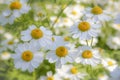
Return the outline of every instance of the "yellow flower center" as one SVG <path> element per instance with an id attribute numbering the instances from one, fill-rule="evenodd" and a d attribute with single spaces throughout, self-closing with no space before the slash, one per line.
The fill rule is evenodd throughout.
<path id="1" fill-rule="evenodd" d="M 74 74 L 78 73 L 78 71 L 76 67 L 72 67 L 71 69 L 71 73 Z"/>
<path id="2" fill-rule="evenodd" d="M 64 19 L 64 23 L 65 21 L 67 24 L 68 20 L 69 19 Z"/>
<path id="3" fill-rule="evenodd" d="M 90 28 L 90 24 L 87 22 L 80 22 L 78 26 L 78 28 L 79 30 L 84 32 L 89 30 Z"/>
<path id="4" fill-rule="evenodd" d="M 37 15 L 40 17 L 44 16 L 43 15 L 40 11 Z"/>
<path id="5" fill-rule="evenodd" d="M 60 57 L 65 57 L 68 53 L 68 49 L 66 47 L 62 46 L 61 46 L 57 48 L 56 51 L 56 55 Z"/>
<path id="6" fill-rule="evenodd" d="M 89 58 L 87 59 L 92 58 L 93 55 L 91 51 L 89 50 L 85 50 L 82 54 L 83 59 L 84 58 Z"/>
<path id="7" fill-rule="evenodd" d="M 108 65 L 111 66 L 113 66 L 113 62 L 112 61 L 108 61 Z"/>
<path id="8" fill-rule="evenodd" d="M 47 80 L 54 80 L 54 77 L 52 76 L 50 77 L 48 77 Z"/>
<path id="9" fill-rule="evenodd" d="M 66 36 L 65 38 L 64 36 L 64 41 L 69 41 L 70 39 L 70 37 Z"/>
<path id="10" fill-rule="evenodd" d="M 74 9 L 71 13 L 74 15 L 77 15 L 77 13 Z"/>
<path id="11" fill-rule="evenodd" d="M 8 45 L 11 45 L 15 43 L 12 41 L 8 41 Z"/>
<path id="12" fill-rule="evenodd" d="M 96 6 L 94 7 L 93 8 L 91 11 L 93 14 L 98 15 L 103 13 L 102 7 L 101 9 L 99 6 Z"/>
<path id="13" fill-rule="evenodd" d="M 16 2 L 12 2 L 10 5 L 10 9 L 12 10 L 17 9 L 21 9 L 22 5 L 19 1 L 14 1 Z"/>
<path id="14" fill-rule="evenodd" d="M 27 62 L 32 60 L 33 58 L 33 53 L 31 51 L 27 50 L 26 52 L 25 50 L 22 54 L 22 58 L 24 61 L 28 61 Z"/>
<path id="15" fill-rule="evenodd" d="M 32 38 L 37 39 L 41 38 L 42 36 L 43 38 L 43 33 L 40 29 L 36 28 L 37 29 L 33 29 L 31 33 Z"/>

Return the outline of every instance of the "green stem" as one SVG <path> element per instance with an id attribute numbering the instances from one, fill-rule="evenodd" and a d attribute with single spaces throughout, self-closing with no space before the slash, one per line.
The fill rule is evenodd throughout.
<path id="1" fill-rule="evenodd" d="M 33 80 L 36 80 L 36 72 L 34 70 L 33 75 Z"/>

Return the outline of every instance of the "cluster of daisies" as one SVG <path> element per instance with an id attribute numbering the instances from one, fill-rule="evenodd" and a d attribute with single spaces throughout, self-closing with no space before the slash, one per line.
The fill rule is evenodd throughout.
<path id="1" fill-rule="evenodd" d="M 101 63 L 101 58 L 99 50 L 91 48 L 92 44 L 92 42 L 91 41 L 91 45 L 85 45 L 77 47 L 73 44 L 68 41 L 67 39 L 60 36 L 53 35 L 51 31 L 47 29 L 43 26 L 38 27 L 34 25 L 30 25 L 28 29 L 21 32 L 21 40 L 25 42 L 18 45 L 15 50 L 15 54 L 12 56 L 14 60 L 15 67 L 24 71 L 27 70 L 30 72 L 34 71 L 34 69 L 38 67 L 43 61 L 45 59 L 46 59 L 51 63 L 55 63 L 56 68 L 62 68 L 62 66 L 68 63 L 72 63 L 74 62 L 79 64 L 95 66 Z M 85 14 L 81 20 L 77 22 L 75 22 L 73 26 L 70 28 L 70 32 L 69 32 L 73 38 L 81 40 L 85 40 L 87 42 L 92 39 L 98 36 L 100 29 L 101 25 L 101 21 L 107 21 L 111 19 L 111 18 L 108 14 L 103 11 L 101 7 L 97 6 L 95 6 L 95 7 L 87 9 L 86 12 L 82 12 Z M 42 50 L 45 50 L 43 53 Z"/>
<path id="2" fill-rule="evenodd" d="M 20 40 L 11 38 L 11 35 L 7 34 L 3 35 L 8 39 L 1 42 L 0 47 L 0 53 L 4 53 L 2 55 L 0 54 L 1 58 L 4 59 L 8 59 L 11 57 L 13 60 L 15 68 L 24 71 L 33 72 L 40 66 L 44 63 L 44 60 L 46 60 L 50 63 L 54 65 L 55 65 L 55 72 L 53 75 L 52 71 L 47 71 L 46 75 L 40 76 L 39 80 L 77 80 L 84 79 L 85 76 L 88 76 L 87 72 L 83 71 L 84 72 L 80 72 L 79 67 L 75 65 L 89 66 L 93 68 L 100 65 L 104 68 L 110 72 L 110 76 L 106 75 L 107 74 L 102 74 L 98 76 L 99 80 L 119 80 L 120 78 L 120 72 L 119 74 L 120 69 L 118 65 L 116 60 L 109 58 L 105 58 L 101 56 L 101 50 L 98 48 L 94 47 L 95 45 L 98 41 L 97 37 L 101 34 L 101 28 L 104 27 L 104 22 L 108 22 L 113 20 L 111 19 L 113 19 L 111 15 L 108 11 L 104 10 L 99 6 L 95 6 L 83 9 L 85 8 L 83 7 L 78 4 L 76 5 L 69 5 L 71 6 L 64 8 L 66 9 L 62 12 L 67 16 L 66 18 L 62 17 L 52 16 L 50 18 L 50 24 L 56 32 L 52 32 L 49 27 L 49 29 L 45 26 L 29 25 L 28 28 L 20 33 Z M 31 10 L 31 7 L 27 4 L 28 0 L 15 0 L 7 2 L 8 8 L 0 14 L 0 25 L 13 24 L 15 20 L 21 16 L 21 15 L 26 14 Z M 115 36 L 110 36 L 107 41 L 106 43 L 110 48 L 111 49 L 116 49 L 114 50 L 120 49 L 120 37 L 119 35 L 120 33 L 116 33 Z M 41 18 L 45 19 L 45 12 L 42 13 L 38 11 L 37 16 L 35 14 L 35 21 L 39 21 Z M 115 25 L 119 26 L 120 22 L 120 15 L 118 15 L 115 20 Z M 68 35 L 59 35 L 60 27 L 62 31 L 66 32 L 65 31 L 69 30 Z M 45 5 L 47 9 L 55 9 L 49 5 Z M 6 51 L 14 52 L 11 54 Z M 81 2 L 78 0 L 76 0 L 77 3 Z M 2 33 L 3 34 L 7 32 L 0 32 L 0 34 Z M 55 14 L 59 13 L 55 10 Z M 63 26 L 67 26 L 67 28 L 61 27 Z M 120 30 L 117 26 L 115 28 Z M 117 76 L 113 74 L 118 73 Z M 57 9 L 60 7 L 54 7 Z"/>

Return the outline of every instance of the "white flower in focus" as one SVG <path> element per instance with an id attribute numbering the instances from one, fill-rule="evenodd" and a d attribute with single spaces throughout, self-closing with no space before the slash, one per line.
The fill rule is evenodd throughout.
<path id="1" fill-rule="evenodd" d="M 105 68 L 111 72 L 112 71 L 117 67 L 118 67 L 118 66 L 117 62 L 113 59 L 109 58 L 104 58 L 106 59 L 102 59 L 102 64 Z"/>
<path id="2" fill-rule="evenodd" d="M 70 31 L 73 36 L 71 37 L 75 38 L 79 38 L 79 40 L 89 40 L 93 38 L 91 37 L 97 37 L 99 32 L 99 28 L 102 26 L 98 23 L 95 24 L 93 21 L 86 20 L 84 21 L 80 21 L 76 23 L 71 27 Z"/>
<path id="3" fill-rule="evenodd" d="M 52 32 L 42 26 L 39 28 L 38 28 L 34 25 L 33 25 L 29 26 L 30 27 L 26 30 L 21 32 L 21 40 L 26 41 L 31 41 L 31 40 L 38 43 L 39 45 L 40 43 L 40 46 L 44 47 L 51 43 L 50 39 L 48 39 L 52 36 Z"/>
<path id="4" fill-rule="evenodd" d="M 37 44 L 37 43 L 32 42 L 30 43 L 19 44 L 17 48 L 15 50 L 15 54 L 12 55 L 12 57 L 14 60 L 14 62 L 15 68 L 20 69 L 23 71 L 29 70 L 27 71 L 32 72 L 33 72 L 35 68 L 37 68 L 40 64 L 41 62 L 42 64 L 43 58 L 43 53 L 38 51 L 40 49 Z"/>
<path id="5" fill-rule="evenodd" d="M 67 63 L 68 62 L 72 63 L 73 62 L 75 57 L 76 57 L 76 54 L 74 54 L 74 50 L 70 50 L 70 47 L 68 47 L 66 42 L 62 40 L 57 40 L 52 46 L 52 48 L 48 53 L 46 57 L 47 60 L 51 63 L 55 63 L 56 67 L 57 68 L 61 68 L 62 66 L 63 65 Z"/>
<path id="6" fill-rule="evenodd" d="M 83 46 L 78 48 L 78 53 L 77 51 L 78 57 L 76 58 L 76 62 L 79 63 L 84 64 L 82 65 L 86 65 L 97 66 L 95 65 L 100 64 L 101 60 L 101 57 L 99 52 L 98 49 L 92 49 L 91 47 L 87 46 Z"/>

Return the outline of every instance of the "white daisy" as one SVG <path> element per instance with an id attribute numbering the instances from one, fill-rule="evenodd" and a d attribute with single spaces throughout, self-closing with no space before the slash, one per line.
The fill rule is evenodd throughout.
<path id="1" fill-rule="evenodd" d="M 106 44 L 110 47 L 109 48 L 117 50 L 118 49 L 120 49 L 120 37 L 116 35 L 117 36 L 112 36 L 108 37 Z"/>
<path id="2" fill-rule="evenodd" d="M 79 63 L 83 64 L 84 65 L 88 65 L 95 66 L 101 62 L 101 57 L 99 51 L 96 49 L 92 49 L 91 47 L 87 46 L 83 46 L 78 48 L 78 52 L 76 53 L 78 53 L 78 57 L 76 58 L 76 62 Z"/>
<path id="3" fill-rule="evenodd" d="M 3 52 L 0 54 L 1 60 L 9 60 L 11 58 L 11 54 L 8 52 Z"/>
<path id="4" fill-rule="evenodd" d="M 92 38 L 93 37 L 97 37 L 97 36 L 99 32 L 98 28 L 99 28 L 102 26 L 98 23 L 95 24 L 94 22 L 87 20 L 85 21 L 80 21 L 76 23 L 72 26 L 70 30 L 71 34 L 73 34 L 73 36 L 71 37 L 75 38 L 79 38 L 81 40 L 88 40 Z"/>
<path id="5" fill-rule="evenodd" d="M 72 63 L 73 62 L 76 55 L 75 53 L 74 55 L 74 50 L 70 50 L 70 48 L 68 47 L 66 42 L 64 41 L 59 40 L 57 41 L 52 45 L 53 47 L 54 48 L 50 50 L 47 55 L 46 58 L 50 63 L 55 63 L 55 64 L 57 68 L 62 68 L 60 67 L 68 62 Z"/>
<path id="6" fill-rule="evenodd" d="M 51 42 L 49 38 L 50 38 L 52 34 L 51 31 L 48 30 L 42 26 L 39 28 L 38 28 L 34 25 L 32 25 L 30 26 L 29 27 L 27 30 L 21 32 L 21 36 L 22 34 L 21 39 L 21 40 L 26 41 L 30 41 L 31 40 L 37 42 L 39 44 L 41 44 L 39 45 L 44 47 L 48 45 L 49 43 L 50 45 L 50 41 Z"/>
<path id="7" fill-rule="evenodd" d="M 107 21 L 111 20 L 111 17 L 108 15 L 111 13 L 107 13 L 109 12 L 104 10 L 100 7 L 98 6 L 96 6 L 92 8 L 88 8 L 83 12 L 86 16 L 87 17 L 93 18 L 95 21 Z"/>
<path id="8" fill-rule="evenodd" d="M 82 15 L 83 14 L 79 11 L 81 11 L 85 8 L 83 6 L 77 5 L 73 5 L 68 7 L 64 10 L 64 12 L 67 16 L 67 17 L 71 18 L 74 22 L 74 20 L 79 20 Z"/>
<path id="9" fill-rule="evenodd" d="M 62 80 L 59 75 L 55 74 L 54 76 L 52 72 L 52 71 L 48 71 L 47 74 L 47 76 L 41 76 L 39 80 Z"/>
<path id="10" fill-rule="evenodd" d="M 106 59 L 102 59 L 102 64 L 105 68 L 111 72 L 112 71 L 117 67 L 118 67 L 118 66 L 117 62 L 113 59 L 109 58 L 104 58 Z"/>
<path id="11" fill-rule="evenodd" d="M 40 64 L 41 62 L 42 64 L 43 58 L 43 53 L 42 52 L 38 52 L 39 48 L 37 44 L 37 43 L 32 42 L 30 43 L 19 44 L 17 48 L 15 49 L 15 53 L 17 54 L 13 54 L 12 57 L 14 60 L 15 67 L 18 69 L 22 69 L 20 70 L 24 71 L 28 70 L 29 72 L 33 72 L 35 68 L 37 68 Z"/>
<path id="12" fill-rule="evenodd" d="M 5 49 L 3 50 L 7 50 L 8 49 L 13 51 L 15 48 L 17 44 L 17 42 L 15 40 L 11 39 L 9 40 L 5 40 L 1 42 L 1 46 Z"/>
<path id="13" fill-rule="evenodd" d="M 80 73 L 77 68 L 78 67 L 76 67 L 72 65 L 63 65 L 61 69 L 57 69 L 56 72 L 57 70 L 57 74 L 59 74 L 63 79 L 64 80 L 64 79 L 71 80 L 80 80 L 84 78 L 85 75 L 86 77 L 86 74 L 84 73 Z"/>
<path id="14" fill-rule="evenodd" d="M 112 27 L 118 31 L 120 31 L 120 24 L 113 24 Z"/>
<path id="15" fill-rule="evenodd" d="M 10 10 L 14 13 L 12 14 L 16 17 L 20 17 L 21 14 L 28 13 L 29 10 L 31 9 L 29 5 L 27 5 L 27 0 L 14 0 L 10 2 L 9 1 L 9 5 L 8 3 Z"/>
<path id="16" fill-rule="evenodd" d="M 101 74 L 98 76 L 98 80 L 109 80 L 109 76 L 105 74 Z"/>

